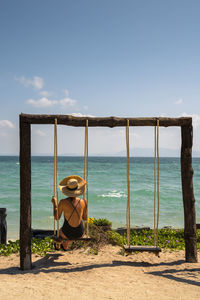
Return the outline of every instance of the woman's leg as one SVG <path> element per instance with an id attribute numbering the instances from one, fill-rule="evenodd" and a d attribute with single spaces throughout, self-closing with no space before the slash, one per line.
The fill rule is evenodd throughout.
<path id="1" fill-rule="evenodd" d="M 62 229 L 60 229 L 59 233 L 61 237 L 62 238 L 66 241 L 63 241 L 62 243 L 64 250 L 67 250 L 72 243 L 74 241 L 68 240 L 68 238 L 63 234 Z"/>

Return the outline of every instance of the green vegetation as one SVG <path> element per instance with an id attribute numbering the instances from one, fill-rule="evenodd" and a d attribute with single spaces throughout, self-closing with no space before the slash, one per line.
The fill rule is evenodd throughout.
<path id="1" fill-rule="evenodd" d="M 181 250 L 185 248 L 184 234 L 183 230 L 177 229 L 178 230 L 172 229 L 160 229 L 158 232 L 158 243 L 160 248 L 167 248 L 173 250 Z M 153 246 L 154 244 L 154 231 L 152 230 L 143 230 L 139 232 L 135 231 L 131 233 L 130 242 L 132 245 L 136 245 Z M 197 238 L 199 241 L 198 245 L 200 250 L 200 234 L 198 231 L 197 236 Z"/>
<path id="2" fill-rule="evenodd" d="M 111 226 L 112 224 L 109 220 L 102 218 L 98 219 L 93 219 L 93 224 L 97 226 Z"/>
<path id="3" fill-rule="evenodd" d="M 45 240 L 33 238 L 31 244 L 31 248 L 32 252 L 41 256 L 45 256 L 48 252 L 50 252 L 54 251 L 54 246 L 53 241 L 49 238 L 48 237 L 44 239 Z M 8 256 L 14 253 L 19 253 L 20 249 L 20 247 L 19 240 L 18 240 L 14 242 L 9 240 L 7 245 L 0 244 L 0 255 Z"/>
<path id="4" fill-rule="evenodd" d="M 103 245 L 108 244 L 117 245 L 123 247 L 123 245 L 127 243 L 126 234 L 123 236 L 117 233 L 113 229 L 105 232 L 100 228 L 103 226 L 111 225 L 111 222 L 106 219 L 92 219 L 89 223 L 89 233 L 91 240 L 86 242 L 80 241 L 75 242 L 71 245 L 70 250 L 76 249 L 80 249 L 80 248 L 84 250 L 88 249 L 88 254 L 97 255 L 99 250 Z M 158 237 L 159 247 L 163 249 L 178 250 L 183 250 L 185 246 L 184 237 L 184 231 L 179 229 L 160 229 L 158 232 Z M 130 241 L 132 245 L 142 245 L 147 246 L 154 245 L 154 234 L 153 230 L 144 230 L 140 231 L 133 231 L 130 237 Z M 53 241 L 48 237 L 43 240 L 34 238 L 33 237 L 31 246 L 32 252 L 41 256 L 45 256 L 49 252 L 55 251 Z M 7 256 L 13 253 L 18 254 L 20 249 L 19 240 L 15 241 L 16 242 L 9 241 L 7 245 L 0 244 L 0 255 L 4 255 Z M 200 252 L 200 230 L 197 230 L 197 248 Z"/>
<path id="5" fill-rule="evenodd" d="M 122 236 L 118 233 L 114 231 L 108 231 L 105 233 L 109 243 L 113 245 L 117 245 L 123 247 L 124 243 L 124 237 Z"/>
<path id="6" fill-rule="evenodd" d="M 8 256 L 14 253 L 19 253 L 20 246 L 19 244 L 19 240 L 14 241 L 16 242 L 8 241 L 8 244 L 7 245 L 1 244 L 0 245 L 0 255 Z"/>
<path id="7" fill-rule="evenodd" d="M 48 252 L 51 252 L 55 250 L 53 241 L 52 240 L 50 237 L 46 237 L 45 239 L 38 239 L 36 238 L 32 239 L 31 243 L 31 247 L 32 253 L 37 254 L 41 256 L 45 256 Z"/>

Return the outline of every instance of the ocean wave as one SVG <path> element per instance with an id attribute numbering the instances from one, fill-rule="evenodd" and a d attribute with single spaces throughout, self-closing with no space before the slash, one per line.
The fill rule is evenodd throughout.
<path id="1" fill-rule="evenodd" d="M 106 194 L 98 195 L 98 197 L 109 198 L 120 198 L 125 196 L 124 192 L 110 191 L 112 192 L 110 192 Z"/>

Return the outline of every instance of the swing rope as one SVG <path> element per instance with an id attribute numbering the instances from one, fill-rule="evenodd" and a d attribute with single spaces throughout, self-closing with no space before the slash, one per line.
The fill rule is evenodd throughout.
<path id="1" fill-rule="evenodd" d="M 159 214 L 159 120 L 158 118 L 155 127 L 155 135 L 154 156 L 154 247 L 158 248 L 158 234 Z M 129 249 L 130 247 L 130 179 L 129 175 L 130 171 L 130 164 L 129 143 L 129 120 L 127 120 L 126 131 L 126 139 L 127 159 L 127 208 L 126 213 L 127 233 L 127 245 Z M 136 251 L 140 251 L 139 247 Z"/>
<path id="2" fill-rule="evenodd" d="M 159 214 L 159 119 L 157 119 L 157 122 L 155 126 L 155 141 L 154 160 L 154 246 L 157 247 L 158 247 L 158 232 Z M 156 212 L 156 208 L 157 206 L 157 210 Z"/>
<path id="3" fill-rule="evenodd" d="M 85 136 L 84 155 L 84 179 L 86 182 L 86 194 L 84 191 L 84 199 L 86 195 L 87 204 L 87 208 L 86 215 L 87 215 L 86 228 L 87 240 L 90 239 L 88 234 L 89 230 L 88 219 L 88 120 L 86 120 L 85 131 Z M 58 201 L 58 177 L 57 158 L 57 119 L 55 119 L 54 128 L 54 195 L 57 199 Z M 54 217 L 54 239 L 58 244 L 60 243 L 59 236 L 59 225 L 58 212 L 58 208 L 57 211 L 57 238 L 56 235 L 56 221 Z M 86 240 L 86 238 L 81 238 L 81 240 Z"/>
<path id="4" fill-rule="evenodd" d="M 57 118 L 55 119 L 54 128 L 54 195 L 57 199 L 57 206 L 58 204 L 58 177 L 57 160 Z M 59 237 L 59 228 L 58 211 L 58 206 L 57 208 L 57 237 Z M 54 217 L 54 235 L 56 235 L 56 222 Z"/>
<path id="5" fill-rule="evenodd" d="M 126 139 L 127 157 L 127 212 L 126 216 L 127 230 L 127 243 L 130 248 L 130 186 L 129 169 L 130 164 L 129 161 L 129 129 L 129 121 L 127 118 L 126 133 Z"/>
<path id="6" fill-rule="evenodd" d="M 86 198 L 87 204 L 87 210 L 86 214 L 87 218 L 86 225 L 86 234 L 88 238 L 89 234 L 88 236 L 89 232 L 88 217 L 88 120 L 86 120 L 85 131 L 85 137 L 84 154 L 84 179 L 86 182 L 86 194 L 84 191 L 84 198 Z"/>

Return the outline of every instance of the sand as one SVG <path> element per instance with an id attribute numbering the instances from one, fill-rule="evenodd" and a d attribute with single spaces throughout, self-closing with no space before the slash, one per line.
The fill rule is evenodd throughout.
<path id="1" fill-rule="evenodd" d="M 184 258 L 184 251 L 172 252 L 168 251 L 162 252 L 158 258 L 154 254 L 146 253 L 133 254 L 126 256 L 121 256 L 119 247 L 109 245 L 102 248 L 98 255 L 88 254 L 88 250 L 76 250 L 68 252 L 53 252 L 42 258 L 33 254 L 32 259 L 34 268 L 30 271 L 23 272 L 19 270 L 19 255 L 12 255 L 8 257 L 0 257 L 0 299 L 68 299 L 72 300 L 85 299 L 143 299 L 200 299 L 200 262 L 194 264 L 185 263 Z M 200 260 L 200 253 L 198 259 Z"/>

